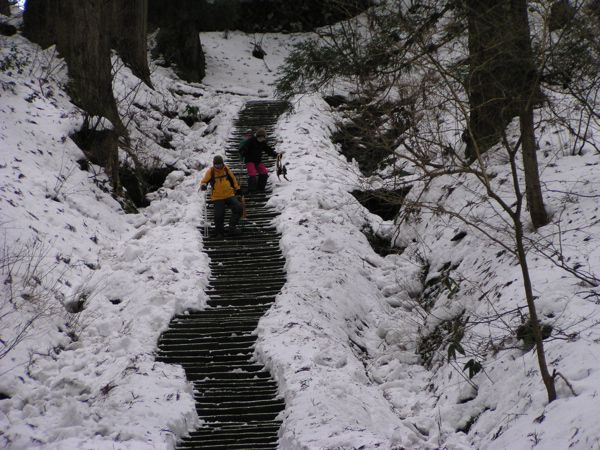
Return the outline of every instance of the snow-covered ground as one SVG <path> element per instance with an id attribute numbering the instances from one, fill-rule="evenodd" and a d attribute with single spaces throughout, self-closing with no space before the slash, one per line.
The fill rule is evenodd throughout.
<path id="1" fill-rule="evenodd" d="M 153 354 L 158 337 L 174 314 L 189 308 L 204 308 L 209 267 L 201 237 L 203 198 L 197 191 L 198 176 L 214 154 L 222 153 L 236 114 L 246 100 L 272 96 L 276 72 L 291 44 L 302 36 L 267 34 L 261 42 L 267 54 L 265 62 L 251 57 L 253 36 L 234 32 L 201 34 L 208 74 L 202 84 L 188 85 L 163 68 L 152 67 L 155 92 L 138 82 L 126 68 L 121 69 L 114 86 L 121 110 L 130 112 L 132 141 L 144 149 L 144 155 L 176 166 L 162 189 L 151 195 L 151 205 L 136 214 L 126 214 L 105 189 L 106 180 L 97 166 L 84 171 L 77 162 L 84 156 L 68 136 L 80 126 L 84 116 L 64 95 L 65 69 L 50 49 L 43 52 L 20 36 L 0 37 L 0 59 L 12 68 L 0 72 L 0 204 L 2 296 L 0 302 L 2 352 L 32 318 L 23 340 L 0 359 L 0 445 L 14 449 L 171 449 L 177 437 L 198 425 L 190 388 L 180 367 L 155 362 Z M 559 378 L 559 399 L 547 406 L 533 353 L 514 348 L 485 356 L 482 371 L 469 381 L 461 370 L 466 358 L 426 371 L 415 352 L 418 336 L 452 314 L 456 303 L 482 315 L 491 302 L 479 300 L 485 291 L 496 309 L 523 307 L 518 265 L 470 230 L 462 241 L 451 240 L 462 227 L 444 217 L 428 216 L 400 228 L 398 243 L 407 248 L 402 255 L 378 256 L 360 229 L 366 226 L 391 237 L 393 224 L 367 212 L 348 192 L 364 183 L 355 164 L 349 164 L 330 139 L 337 116 L 318 96 L 295 99 L 293 112 L 281 119 L 277 130 L 278 150 L 285 152 L 291 183 L 271 177 L 275 189 L 270 204 L 282 213 L 277 220 L 289 278 L 275 304 L 259 324 L 257 357 L 270 368 L 286 401 L 280 443 L 281 449 L 354 448 L 400 448 L 579 449 L 600 448 L 598 387 L 600 383 L 599 306 L 582 298 L 592 291 L 541 259 L 531 261 L 540 312 L 573 336 L 547 342 L 548 360 L 572 384 L 576 397 Z M 566 253 L 593 271 L 600 271 L 598 208 L 598 154 L 590 150 L 580 157 L 562 156 L 543 159 L 543 178 L 555 192 L 548 201 L 555 220 L 542 234 L 570 224 L 562 242 Z M 431 279 L 447 263 L 460 264 L 451 276 L 460 282 L 459 298 L 442 294 L 430 318 L 420 316 L 414 294 L 420 292 L 423 261 L 429 262 Z M 456 207 L 468 201 L 474 190 L 447 178 L 430 187 L 429 196 Z M 184 113 L 187 106 L 196 106 L 203 120 L 191 128 L 168 112 Z M 482 324 L 469 331 L 474 336 L 495 335 Z M 173 150 L 158 146 L 167 131 Z M 506 175 L 507 166 L 498 164 L 498 181 Z M 468 434 L 459 431 L 476 418 Z M 547 138 L 550 150 L 559 140 Z M 566 195 L 572 189 L 586 197 Z"/>

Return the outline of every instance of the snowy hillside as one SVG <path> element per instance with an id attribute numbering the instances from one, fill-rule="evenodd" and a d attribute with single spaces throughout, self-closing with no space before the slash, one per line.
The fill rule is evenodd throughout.
<path id="1" fill-rule="evenodd" d="M 599 447 L 600 320 L 597 290 L 538 256 L 530 261 L 540 313 L 556 332 L 547 341 L 548 363 L 564 376 L 558 379 L 559 399 L 547 406 L 533 351 L 525 351 L 516 336 L 498 343 L 516 324 L 486 320 L 493 312 L 523 309 L 524 303 L 518 265 L 489 238 L 446 217 L 425 212 L 398 227 L 365 210 L 349 192 L 369 183 L 330 140 L 340 115 L 317 96 L 295 98 L 293 112 L 281 118 L 277 130 L 278 149 L 288 162 L 290 183 L 271 175 L 273 193 L 269 204 L 281 213 L 276 222 L 286 260 L 287 282 L 274 306 L 259 323 L 256 356 L 271 370 L 286 401 L 280 438 L 280 449 L 356 448 L 545 449 L 586 449 Z M 52 49 L 43 51 L 20 36 L 0 37 L 0 202 L 2 294 L 0 300 L 0 445 L 13 449 L 171 449 L 178 438 L 198 425 L 191 388 L 181 367 L 155 362 L 156 341 L 175 313 L 205 307 L 209 271 L 201 234 L 204 198 L 197 190 L 200 175 L 214 155 L 222 153 L 236 114 L 247 100 L 272 96 L 276 71 L 293 43 L 303 36 L 266 35 L 261 43 L 268 55 L 264 62 L 251 56 L 253 37 L 234 32 L 201 34 L 208 72 L 203 84 L 189 85 L 177 79 L 171 71 L 151 64 L 154 91 L 138 81 L 125 66 L 120 69 L 113 86 L 133 142 L 149 162 L 173 168 L 162 188 L 150 195 L 150 206 L 128 215 L 107 190 L 108 183 L 100 168 L 82 162 L 84 155 L 69 137 L 83 122 L 83 113 L 65 95 L 66 69 Z M 527 236 L 559 246 L 570 262 L 596 274 L 600 273 L 598 151 L 590 146 L 579 156 L 570 156 L 569 137 L 549 128 L 540 140 L 548 151 L 541 162 L 553 223 Z M 442 324 L 469 316 L 462 343 L 466 354 L 448 359 L 447 342 L 426 366 L 417 344 Z M 422 198 L 458 209 L 472 205 L 480 189 L 467 178 L 439 177 Z M 363 232 L 366 226 L 405 249 L 402 253 L 378 256 Z M 443 277 L 458 289 L 438 289 L 432 310 L 424 312 L 415 299 Z M 498 160 L 496 182 L 500 187 L 508 175 L 507 161 Z M 470 379 L 462 368 L 469 359 L 476 359 L 482 368 Z M 199 120 L 190 127 L 181 118 L 196 107 Z M 485 204 L 476 213 L 489 215 Z M 485 354 L 480 343 L 490 341 Z"/>

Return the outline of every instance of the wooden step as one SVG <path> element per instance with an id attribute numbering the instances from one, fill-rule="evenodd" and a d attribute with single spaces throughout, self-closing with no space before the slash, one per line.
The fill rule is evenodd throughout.
<path id="1" fill-rule="evenodd" d="M 188 379 L 193 382 L 196 408 L 204 425 L 177 443 L 177 449 L 276 449 L 278 445 L 279 415 L 285 408 L 284 400 L 279 396 L 277 384 L 263 365 L 255 360 L 256 328 L 261 317 L 270 307 L 286 282 L 285 261 L 279 245 L 280 236 L 274 223 L 278 215 L 276 211 L 266 206 L 271 192 L 269 185 L 266 191 L 245 196 L 247 217 L 239 223 L 242 234 L 218 239 L 211 235 L 202 238 L 206 253 L 210 259 L 210 279 L 205 291 L 208 295 L 207 308 L 176 315 L 159 339 L 156 357 L 158 361 L 182 365 Z M 289 107 L 289 103 L 278 101 L 253 101 L 247 103 L 237 119 L 225 153 L 227 164 L 234 170 L 243 187 L 247 186 L 245 166 L 238 152 L 239 143 L 246 128 L 264 127 L 267 131 L 268 143 L 274 145 L 274 128 L 279 116 Z M 212 225 L 214 221 L 214 206 L 209 202 L 206 221 Z M 264 163 L 273 171 L 274 157 L 264 157 Z M 226 224 L 231 213 L 226 212 Z M 198 227 L 199 235 L 205 227 Z"/>

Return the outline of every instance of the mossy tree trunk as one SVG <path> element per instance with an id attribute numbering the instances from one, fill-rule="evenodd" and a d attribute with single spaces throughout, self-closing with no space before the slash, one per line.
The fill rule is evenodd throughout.
<path id="1" fill-rule="evenodd" d="M 68 64 L 70 80 L 69 90 L 74 101 L 92 116 L 103 116 L 107 118 L 118 128 L 122 128 L 112 89 L 112 74 L 110 30 L 110 21 L 111 5 L 106 2 L 98 2 L 70 0 L 63 0 L 58 2 L 58 6 L 56 10 L 56 41 L 58 50 L 64 57 Z"/>
<path id="2" fill-rule="evenodd" d="M 539 78 L 534 62 L 530 39 L 530 32 L 526 0 L 511 0 L 511 5 L 515 34 L 514 51 L 516 55 L 515 62 L 521 69 L 517 95 L 517 101 L 519 109 L 522 153 L 526 187 L 526 196 L 530 217 L 535 228 L 548 224 L 549 219 L 545 209 L 541 187 L 537 157 L 537 145 L 535 135 L 533 105 L 541 101 Z"/>
<path id="3" fill-rule="evenodd" d="M 134 74 L 149 86 L 151 86 L 150 73 L 147 60 L 147 32 L 148 10 L 148 0 L 128 0 L 126 3 L 121 0 L 112 0 L 112 48 L 116 49 L 125 63 L 129 66 Z"/>
<path id="4" fill-rule="evenodd" d="M 146 53 L 146 38 L 147 0 L 132 0 L 128 2 L 80 0 L 27 0 L 24 17 L 25 35 L 45 48 L 54 44 L 67 63 L 69 71 L 69 91 L 73 101 L 91 116 L 100 116 L 109 119 L 114 126 L 113 136 L 107 138 L 103 132 L 101 141 L 90 145 L 94 152 L 93 158 L 104 166 L 111 179 L 115 192 L 120 192 L 118 154 L 118 137 L 128 134 L 119 115 L 112 87 L 112 75 L 111 48 L 115 48 L 121 55 L 124 61 L 136 75 L 150 85 L 150 79 Z"/>
<path id="5" fill-rule="evenodd" d="M 205 72 L 205 63 L 204 54 L 200 42 L 199 33 L 193 22 L 188 20 L 183 20 L 175 25 L 166 25 L 160 28 L 157 38 L 157 50 L 169 65 L 173 65 L 175 71 L 179 77 L 189 82 L 199 82 L 204 78 Z"/>
<path id="6" fill-rule="evenodd" d="M 32 41 L 38 44 L 44 49 L 56 43 L 56 10 L 58 6 L 58 0 L 27 0 L 25 5 L 24 18 L 24 35 Z"/>
<path id="7" fill-rule="evenodd" d="M 514 68 L 510 62 L 515 58 L 511 53 L 508 37 L 508 30 L 512 30 L 510 8 L 508 1 L 486 0 L 466 0 L 466 12 L 468 24 L 469 62 L 469 77 L 467 83 L 470 111 L 468 130 L 467 151 L 469 159 L 475 160 L 478 154 L 482 154 L 499 141 L 502 131 L 518 113 L 515 105 L 511 103 L 511 88 L 514 77 Z"/>
<path id="8" fill-rule="evenodd" d="M 533 107 L 542 101 L 539 83 L 531 48 L 527 9 L 527 2 L 523 0 L 468 0 L 466 4 L 469 34 L 469 60 L 470 66 L 467 86 L 470 111 L 467 145 L 467 156 L 472 160 L 498 142 L 503 131 L 513 118 L 520 117 L 521 140 L 528 205 L 533 225 L 537 228 L 548 223 L 548 218 L 544 206 L 536 154 L 537 149 L 533 118 Z"/>
<path id="9" fill-rule="evenodd" d="M 126 133 L 119 115 L 112 88 L 111 35 L 112 4 L 108 2 L 96 2 L 88 0 L 27 0 L 24 16 L 24 31 L 26 36 L 44 48 L 54 44 L 67 63 L 69 74 L 68 90 L 73 101 L 91 116 L 99 116 L 107 118 L 114 125 L 113 136 L 94 143 L 89 143 L 88 151 L 94 152 L 89 157 L 103 166 L 111 180 L 114 191 L 118 193 L 120 189 L 118 169 L 115 165 L 115 158 L 118 162 L 118 136 Z M 86 121 L 87 125 L 93 121 Z"/>
<path id="10" fill-rule="evenodd" d="M 111 180 L 115 192 L 120 192 L 120 184 L 118 168 L 118 136 L 126 133 L 119 115 L 112 88 L 112 71 L 110 39 L 110 2 L 68 1 L 62 0 L 58 9 L 60 20 L 57 24 L 57 37 L 58 49 L 64 56 L 69 67 L 70 81 L 69 91 L 74 102 L 92 116 L 102 116 L 108 118 L 116 128 L 108 137 L 92 147 Z"/>
<path id="11" fill-rule="evenodd" d="M 167 3 L 160 0 L 149 0 L 149 7 L 151 12 L 149 19 L 151 26 L 160 28 L 157 38 L 156 52 L 162 55 L 166 63 L 173 66 L 178 76 L 190 82 L 200 82 L 205 76 L 205 60 L 199 37 L 198 19 L 202 12 L 203 3 L 195 0 L 173 0 Z"/>

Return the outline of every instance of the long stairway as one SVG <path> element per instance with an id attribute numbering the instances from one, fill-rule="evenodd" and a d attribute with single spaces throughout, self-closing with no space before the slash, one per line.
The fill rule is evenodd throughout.
<path id="1" fill-rule="evenodd" d="M 242 223 L 243 231 L 241 235 L 220 240 L 209 237 L 204 239 L 205 250 L 210 257 L 211 277 L 207 292 L 210 297 L 207 310 L 191 311 L 175 317 L 159 339 L 157 360 L 182 365 L 189 380 L 193 382 L 198 415 L 203 421 L 202 426 L 180 442 L 178 449 L 277 449 L 279 424 L 278 415 L 284 408 L 284 400 L 278 397 L 277 386 L 268 371 L 254 359 L 255 330 L 261 316 L 267 311 L 285 282 L 284 259 L 279 248 L 279 236 L 271 221 L 277 214 L 266 206 L 269 190 L 267 192 L 246 197 L 247 217 Z M 288 103 L 271 101 L 247 102 L 239 115 L 226 152 L 226 162 L 246 187 L 245 168 L 237 153 L 244 129 L 263 127 L 267 130 L 268 141 L 279 115 L 287 109 Z M 274 160 L 267 158 L 264 163 L 273 170 Z M 212 220 L 212 207 L 208 215 Z"/>

